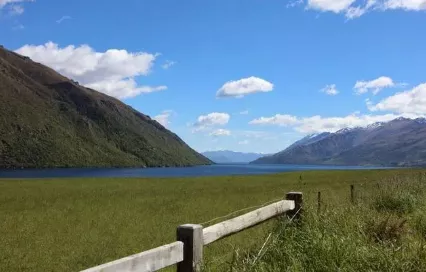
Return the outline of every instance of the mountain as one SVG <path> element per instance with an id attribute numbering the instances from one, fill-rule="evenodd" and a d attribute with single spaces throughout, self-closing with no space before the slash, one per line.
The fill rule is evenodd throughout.
<path id="1" fill-rule="evenodd" d="M 288 147 L 286 148 L 289 149 L 290 149 L 297 146 L 306 145 L 316 142 L 325 138 L 329 136 L 331 134 L 328 132 L 323 132 L 325 133 L 313 134 L 309 135 L 297 141 Z"/>
<path id="2" fill-rule="evenodd" d="M 219 163 L 248 163 L 252 161 L 256 160 L 264 156 L 265 156 L 265 154 L 253 153 L 248 153 L 236 152 L 225 150 L 221 150 L 223 151 L 209 151 L 202 153 L 205 156 L 214 162 Z"/>
<path id="3" fill-rule="evenodd" d="M 389 166 L 415 166 L 426 165 L 426 119 L 420 118 L 416 119 L 398 118 L 386 123 L 376 123 L 366 127 L 346 128 L 333 133 L 321 134 L 313 137 L 312 141 L 306 137 L 282 151 L 271 156 L 261 158 L 253 162 L 260 164 L 323 164 L 346 165 L 366 165 Z"/>
<path id="4" fill-rule="evenodd" d="M 166 166 L 187 166 L 212 163 L 212 162 L 189 147 L 177 136 L 152 119 L 118 100 L 91 89 L 84 87 L 49 68 L 30 59 L 0 47 L 0 168 L 78 167 L 143 167 Z"/>

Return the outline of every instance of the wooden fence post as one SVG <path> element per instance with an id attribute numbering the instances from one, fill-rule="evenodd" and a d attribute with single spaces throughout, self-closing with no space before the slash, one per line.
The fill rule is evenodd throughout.
<path id="1" fill-rule="evenodd" d="M 351 199 L 351 203 L 354 204 L 354 185 L 350 185 L 350 189 Z"/>
<path id="2" fill-rule="evenodd" d="M 320 213 L 321 209 L 321 193 L 319 190 L 317 198 L 318 205 L 318 209 L 317 212 Z"/>
<path id="3" fill-rule="evenodd" d="M 303 202 L 303 194 L 300 192 L 290 192 L 286 194 L 286 200 L 290 200 L 294 201 L 295 206 L 296 207 L 292 210 L 287 211 L 287 217 L 296 221 L 300 220 L 302 212 Z"/>
<path id="4" fill-rule="evenodd" d="M 177 231 L 177 240 L 184 243 L 183 261 L 177 264 L 177 272 L 200 272 L 202 264 L 203 258 L 203 228 L 201 225 L 189 224 L 178 226 Z"/>

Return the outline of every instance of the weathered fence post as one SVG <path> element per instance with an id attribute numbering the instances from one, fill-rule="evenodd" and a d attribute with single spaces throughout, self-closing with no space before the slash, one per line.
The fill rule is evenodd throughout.
<path id="1" fill-rule="evenodd" d="M 317 212 L 320 213 L 321 209 L 321 193 L 319 190 L 317 198 L 318 205 L 318 209 Z"/>
<path id="2" fill-rule="evenodd" d="M 350 185 L 350 190 L 351 198 L 351 202 L 353 205 L 355 200 L 354 197 L 354 185 Z"/>
<path id="3" fill-rule="evenodd" d="M 177 264 L 177 272 L 200 272 L 202 264 L 203 256 L 203 228 L 201 225 L 191 224 L 186 224 L 178 227 L 177 230 L 177 240 L 184 243 L 184 255 L 183 261 Z"/>
<path id="4" fill-rule="evenodd" d="M 290 200 L 294 201 L 295 206 L 296 207 L 292 210 L 287 211 L 287 217 L 296 221 L 300 220 L 302 211 L 303 203 L 303 194 L 300 192 L 290 192 L 286 194 L 286 200 Z"/>

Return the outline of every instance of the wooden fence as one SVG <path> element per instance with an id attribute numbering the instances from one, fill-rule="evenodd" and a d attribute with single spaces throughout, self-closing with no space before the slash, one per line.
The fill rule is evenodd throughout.
<path id="1" fill-rule="evenodd" d="M 296 220 L 300 218 L 302 207 L 302 193 L 298 192 L 291 192 L 286 194 L 286 199 L 258 209 L 226 221 L 205 228 L 201 225 L 191 224 L 180 225 L 177 229 L 177 242 L 169 244 L 136 254 L 91 268 L 87 269 L 81 272 L 142 272 L 155 271 L 176 264 L 178 272 L 200 272 L 203 260 L 203 247 L 218 240 L 246 229 L 254 226 L 272 218 L 286 213 L 288 217 Z"/>

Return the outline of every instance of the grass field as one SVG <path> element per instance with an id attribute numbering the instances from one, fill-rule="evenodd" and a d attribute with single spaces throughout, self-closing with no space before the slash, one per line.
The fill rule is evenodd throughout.
<path id="1" fill-rule="evenodd" d="M 76 271 L 155 247 L 175 240 L 175 230 L 178 225 L 186 223 L 201 223 L 236 210 L 262 204 L 269 201 L 282 198 L 286 192 L 296 190 L 303 191 L 307 210 L 302 225 L 297 227 L 290 225 L 280 226 L 284 220 L 278 219 L 225 239 L 206 248 L 206 270 L 215 271 L 234 267 L 234 271 L 315 271 L 347 271 L 361 271 L 377 271 L 384 267 L 394 271 L 401 271 L 396 262 L 403 261 L 408 271 L 426 271 L 426 266 L 415 262 L 426 262 L 426 220 L 424 192 L 426 180 L 422 170 L 365 170 L 359 171 L 315 171 L 244 177 L 245 176 L 162 179 L 124 178 L 106 179 L 52 179 L 0 180 L 0 271 Z M 267 249 L 253 265 L 253 261 L 265 239 L 273 230 L 273 239 L 267 245 Z M 317 191 L 323 192 L 323 213 L 317 214 L 315 208 Z M 349 184 L 355 184 L 358 204 L 351 206 L 349 198 Z M 389 240 L 378 242 L 376 236 L 390 235 Z M 403 220 L 407 220 L 394 233 L 385 229 L 399 226 Z M 369 260 L 377 262 L 376 267 L 368 267 Z M 223 262 L 232 260 L 232 265 Z M 385 235 L 379 231 L 384 228 Z M 389 224 L 383 222 L 388 218 Z"/>

